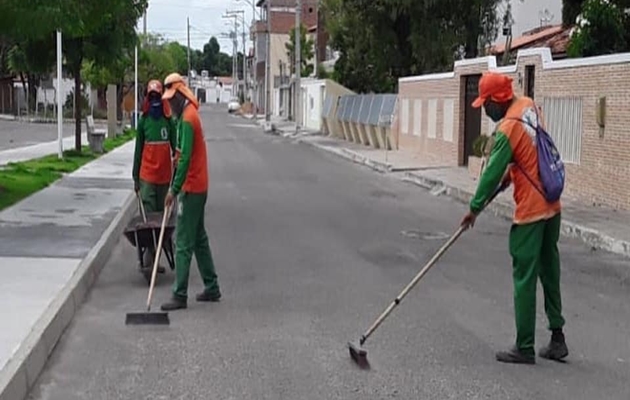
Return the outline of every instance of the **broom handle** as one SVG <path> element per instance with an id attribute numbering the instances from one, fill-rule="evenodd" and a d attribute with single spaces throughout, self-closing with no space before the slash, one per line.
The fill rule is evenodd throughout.
<path id="1" fill-rule="evenodd" d="M 157 269 L 163 243 L 164 236 L 167 219 L 170 213 L 170 206 L 165 208 L 159 238 L 156 257 L 154 261 L 154 265 L 153 267 L 150 287 L 148 295 L 147 304 L 147 310 L 150 311 L 152 297 L 157 273 Z"/>
<path id="2" fill-rule="evenodd" d="M 465 231 L 470 227 L 466 225 L 461 225 L 457 230 L 424 267 L 404 289 L 399 295 L 378 318 L 360 339 L 360 343 L 362 346 L 367 339 L 379 326 L 385 319 L 402 300 L 439 259 L 455 242 L 461 235 Z M 493 201 L 495 197 L 505 189 L 503 186 L 500 186 L 488 200 L 485 205 L 484 208 Z"/>
<path id="3" fill-rule="evenodd" d="M 425 266 L 403 290 L 398 296 L 378 318 L 366 332 L 361 339 L 363 343 L 378 327 L 393 310 L 413 288 L 421 279 L 436 263 L 439 259 L 453 244 L 467 228 L 466 226 L 461 226 L 451 237 L 438 251 L 433 257 Z"/>

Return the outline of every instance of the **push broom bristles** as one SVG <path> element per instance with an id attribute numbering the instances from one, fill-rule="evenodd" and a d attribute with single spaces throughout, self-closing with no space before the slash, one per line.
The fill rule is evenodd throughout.
<path id="1" fill-rule="evenodd" d="M 170 325 L 170 321 L 168 313 L 162 312 L 158 312 L 154 313 L 146 312 L 144 313 L 141 312 L 137 313 L 127 313 L 125 325 Z"/>
<path id="2" fill-rule="evenodd" d="M 354 362 L 360 367 L 364 369 L 368 369 L 370 365 L 367 357 L 367 351 L 361 346 L 360 341 L 355 342 L 349 342 L 348 345 L 350 355 Z"/>

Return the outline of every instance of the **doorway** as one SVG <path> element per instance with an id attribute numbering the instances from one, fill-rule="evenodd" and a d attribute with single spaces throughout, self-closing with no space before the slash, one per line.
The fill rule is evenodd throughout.
<path id="1" fill-rule="evenodd" d="M 527 65 L 525 68 L 525 95 L 533 100 L 535 91 L 535 65 Z"/>
<path id="2" fill-rule="evenodd" d="M 479 96 L 478 86 L 481 75 L 471 75 L 463 77 L 465 94 L 464 97 L 464 137 L 463 158 L 461 165 L 467 166 L 469 156 L 474 155 L 473 148 L 474 141 L 481 135 L 481 125 L 482 109 L 472 107 L 472 103 Z"/>

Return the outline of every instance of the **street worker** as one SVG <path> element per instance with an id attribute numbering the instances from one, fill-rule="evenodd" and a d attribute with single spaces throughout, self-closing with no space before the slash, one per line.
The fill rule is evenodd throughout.
<path id="1" fill-rule="evenodd" d="M 205 290 L 195 298 L 201 302 L 212 302 L 219 301 L 221 295 L 210 246 L 205 227 L 205 210 L 208 188 L 208 174 L 207 151 L 200 117 L 198 111 L 199 103 L 180 75 L 174 72 L 166 77 L 164 99 L 169 101 L 172 111 L 177 118 L 176 173 L 164 204 L 170 208 L 173 204 L 176 196 L 178 200 L 175 266 L 176 277 L 172 291 L 172 300 L 162 305 L 162 310 L 166 311 L 187 308 L 189 274 L 191 261 L 194 253 Z"/>
<path id="2" fill-rule="evenodd" d="M 146 213 L 160 212 L 164 211 L 164 204 L 172 176 L 172 158 L 175 152 L 176 136 L 176 127 L 171 115 L 169 103 L 161 98 L 163 93 L 161 81 L 157 80 L 152 80 L 148 83 L 142 107 L 142 114 L 138 122 L 136 143 L 133 168 L 133 176 L 135 191 L 139 194 Z M 145 270 L 151 270 L 155 259 L 156 250 L 152 244 L 145 254 L 144 265 Z M 158 271 L 163 274 L 166 270 L 160 266 Z"/>
<path id="3" fill-rule="evenodd" d="M 558 245 L 561 221 L 561 201 L 548 202 L 541 190 L 536 142 L 536 126 L 544 127 L 544 123 L 532 98 L 515 96 L 512 85 L 512 79 L 505 75 L 497 73 L 485 73 L 479 81 L 479 97 L 472 103 L 475 108 L 484 107 L 486 115 L 498 124 L 494 136 L 495 141 L 488 164 L 480 179 L 476 193 L 470 203 L 470 209 L 462 221 L 462 226 L 473 227 L 476 217 L 500 184 L 505 187 L 513 182 L 514 188 L 515 213 L 509 237 L 509 246 L 513 267 L 514 303 L 516 326 L 516 345 L 495 355 L 499 362 L 527 364 L 535 364 L 535 335 L 537 279 L 540 278 L 544 293 L 544 304 L 551 334 L 551 342 L 539 351 L 539 357 L 559 361 L 568 355 L 563 329 L 565 322 L 562 313 L 560 282 L 560 261 Z"/>

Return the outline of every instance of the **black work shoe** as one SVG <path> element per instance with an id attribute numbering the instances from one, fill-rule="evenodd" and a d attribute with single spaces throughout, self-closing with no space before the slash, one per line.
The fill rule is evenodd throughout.
<path id="1" fill-rule="evenodd" d="M 221 293 L 219 292 L 212 292 L 204 291 L 196 296 L 196 300 L 199 302 L 217 302 L 219 301 L 221 297 Z"/>
<path id="2" fill-rule="evenodd" d="M 560 361 L 568 356 L 569 352 L 566 344 L 564 335 L 562 331 L 553 331 L 551 339 L 548 345 L 540 349 L 539 356 L 546 359 L 556 361 Z"/>
<path id="3" fill-rule="evenodd" d="M 535 356 L 533 355 L 525 354 L 515 347 L 513 347 L 506 351 L 501 351 L 496 353 L 496 360 L 500 362 L 506 363 L 521 364 L 535 364 Z"/>
<path id="4" fill-rule="evenodd" d="M 187 301 L 185 300 L 180 299 L 176 298 L 172 298 L 170 302 L 164 303 L 161 307 L 162 311 L 172 311 L 180 309 L 186 309 L 187 307 Z"/>

